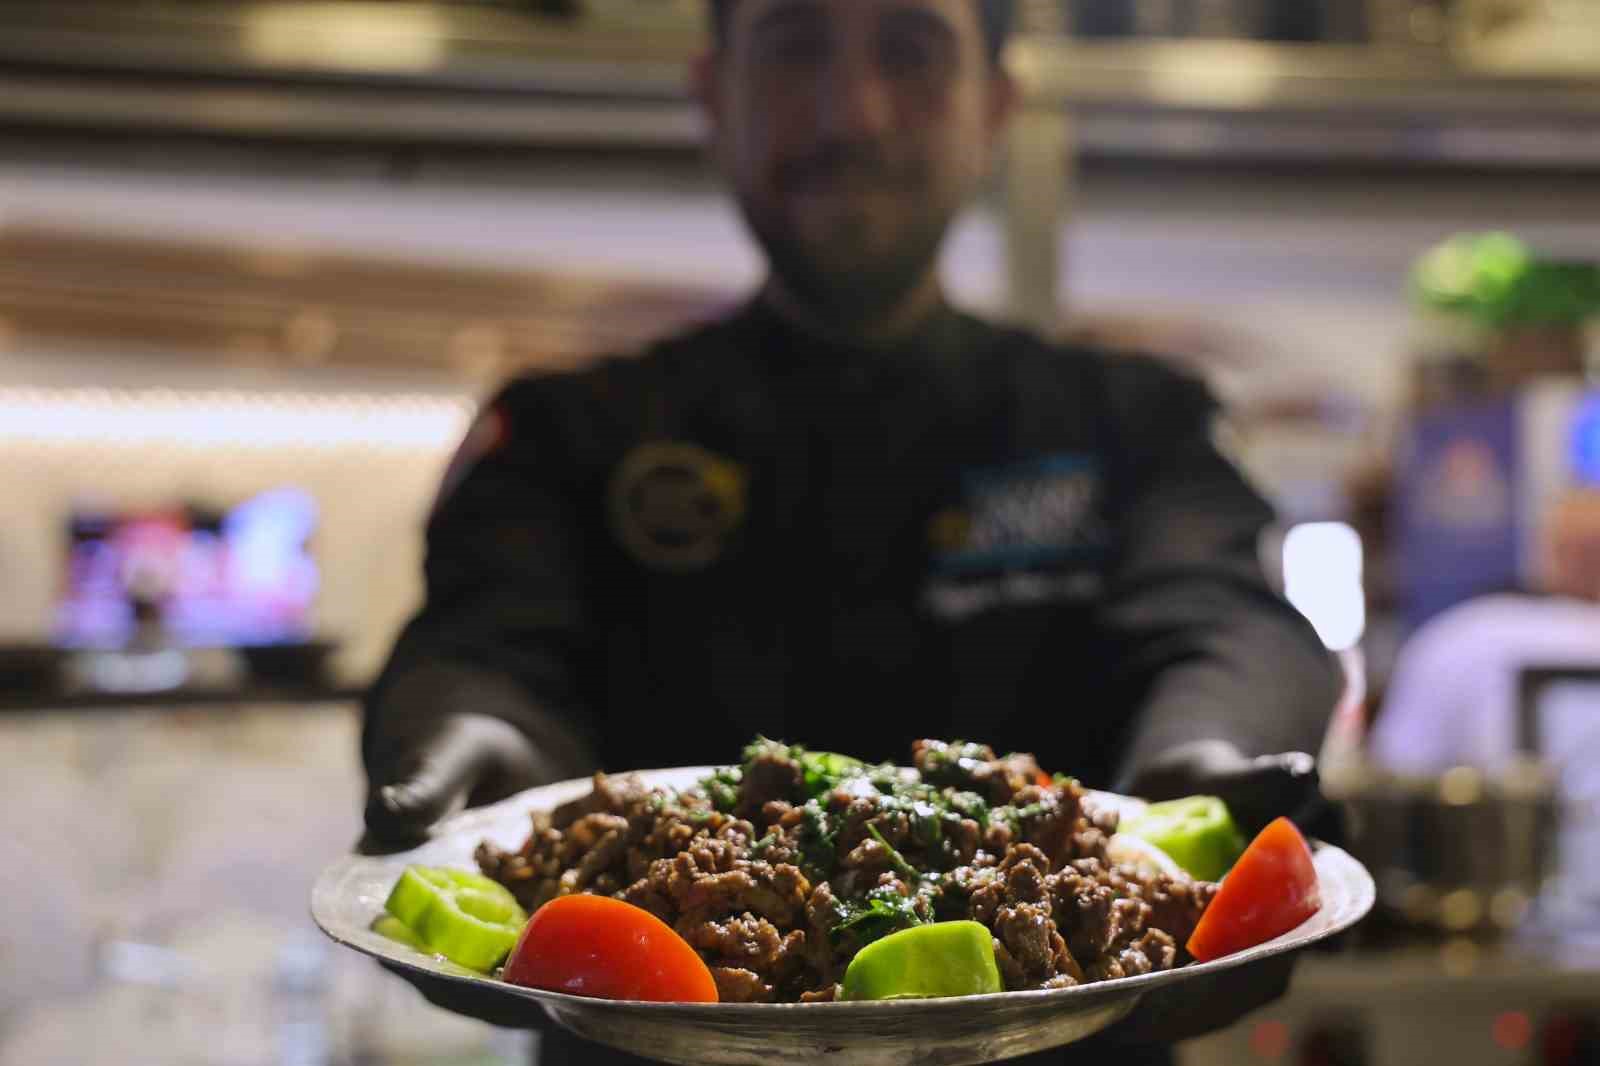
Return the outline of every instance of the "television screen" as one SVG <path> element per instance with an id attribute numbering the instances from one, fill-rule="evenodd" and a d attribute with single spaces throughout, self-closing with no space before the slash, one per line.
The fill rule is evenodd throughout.
<path id="1" fill-rule="evenodd" d="M 58 646 L 74 648 L 124 648 L 147 640 L 183 647 L 228 647 L 299 642 L 307 639 L 320 576 L 308 548 L 318 520 L 315 502 L 301 490 L 289 488 L 268 491 L 223 512 L 192 505 L 164 509 L 74 512 L 68 520 L 62 594 L 58 602 L 54 638 Z"/>

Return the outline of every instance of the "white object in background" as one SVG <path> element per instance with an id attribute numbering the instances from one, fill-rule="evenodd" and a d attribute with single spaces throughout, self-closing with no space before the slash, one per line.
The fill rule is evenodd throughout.
<path id="1" fill-rule="evenodd" d="M 445 451 L 457 442 L 471 421 L 473 404 L 459 397 L 421 394 L 330 394 L 251 392 L 228 390 L 0 388 L 0 443 L 70 444 L 101 441 L 122 448 L 156 444 L 188 448 L 297 449 L 366 448 L 409 451 Z"/>
<path id="2" fill-rule="evenodd" d="M 1318 763 L 1325 781 L 1335 777 L 1347 768 L 1359 765 L 1363 761 L 1368 721 L 1367 709 L 1368 689 L 1365 657 L 1361 647 L 1352 647 L 1337 652 L 1344 683 L 1343 690 L 1329 722 L 1318 757 Z"/>
<path id="3" fill-rule="evenodd" d="M 1326 647 L 1336 652 L 1353 648 L 1359 643 L 1365 628 L 1365 600 L 1362 582 L 1363 550 L 1361 539 L 1353 528 L 1343 523 L 1323 522 L 1297 525 L 1289 530 L 1283 544 L 1283 566 L 1285 593 L 1290 602 L 1310 620 Z"/>
<path id="4" fill-rule="evenodd" d="M 1382 712 L 1377 718 L 1371 739 L 1371 753 L 1383 766 L 1404 774 L 1439 774 L 1461 764 L 1499 771 L 1518 754 L 1516 718 L 1518 676 L 1529 666 L 1554 663 L 1586 665 L 1600 662 L 1600 604 L 1558 597 L 1498 594 L 1473 599 L 1439 614 L 1422 626 L 1403 648 L 1390 679 Z"/>
<path id="5" fill-rule="evenodd" d="M 1327 773 L 1359 758 L 1365 732 L 1366 676 L 1365 661 L 1359 646 L 1366 622 L 1362 541 L 1354 529 L 1340 522 L 1298 524 L 1289 530 L 1283 542 L 1282 559 L 1285 596 L 1309 619 L 1325 645 L 1337 655 L 1345 684 L 1333 713 L 1317 759 Z"/>

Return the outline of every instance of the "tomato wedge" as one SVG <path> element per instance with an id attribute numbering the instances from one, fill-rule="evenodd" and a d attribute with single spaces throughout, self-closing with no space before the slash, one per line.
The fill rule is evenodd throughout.
<path id="1" fill-rule="evenodd" d="M 1192 957 L 1204 963 L 1268 941 L 1293 929 L 1318 911 L 1321 905 L 1316 871 L 1308 844 L 1290 819 L 1280 817 L 1266 827 L 1249 845 L 1222 882 L 1216 896 L 1208 906 L 1186 946 Z"/>
<path id="2" fill-rule="evenodd" d="M 503 978 L 513 984 L 588 997 L 642 1001 L 712 1003 L 719 999 L 713 975 L 688 942 L 652 913 L 614 898 L 577 893 L 552 900 L 539 909 L 527 923 L 504 968 Z"/>

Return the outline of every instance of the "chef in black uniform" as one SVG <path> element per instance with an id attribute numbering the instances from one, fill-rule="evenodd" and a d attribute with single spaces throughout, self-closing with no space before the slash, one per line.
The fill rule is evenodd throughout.
<path id="1" fill-rule="evenodd" d="M 964 738 L 1021 751 L 1093 785 L 1160 797 L 1203 790 L 1224 795 L 1247 823 L 1293 811 L 1313 788 L 1308 759 L 1337 697 L 1337 670 L 1310 627 L 1265 581 L 1256 547 L 1272 511 L 1217 447 L 1218 408 L 1203 384 L 1153 361 L 1064 346 L 960 313 L 945 301 L 936 270 L 941 239 L 986 172 L 1018 96 L 999 59 L 1012 4 L 999 0 L 724 0 L 713 4 L 717 44 L 693 71 L 720 165 L 771 268 L 763 287 L 732 315 L 582 371 L 515 380 L 485 407 L 447 476 L 427 529 L 426 599 L 367 699 L 363 746 L 373 840 L 405 841 L 454 808 L 588 771 L 730 762 L 756 733 L 875 759 L 906 759 L 915 737 Z"/>

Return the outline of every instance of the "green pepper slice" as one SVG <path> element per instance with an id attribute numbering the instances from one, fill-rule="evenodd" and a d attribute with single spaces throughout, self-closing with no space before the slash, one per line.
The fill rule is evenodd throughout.
<path id="1" fill-rule="evenodd" d="M 974 921 L 953 921 L 919 926 L 894 933 L 862 948 L 847 967 L 841 997 L 846 1000 L 881 1000 L 948 997 L 997 993 L 1004 990 L 995 959 L 992 936 L 987 928 Z"/>
<path id="2" fill-rule="evenodd" d="M 1153 804 L 1121 827 L 1119 831 L 1142 839 L 1162 850 L 1190 875 L 1200 880 L 1217 881 L 1228 871 L 1243 852 L 1246 842 L 1222 800 L 1211 796 L 1194 796 Z"/>
<path id="3" fill-rule="evenodd" d="M 425 954 L 429 953 L 429 949 L 412 930 L 392 914 L 385 913 L 374 920 L 371 927 L 373 931 L 389 939 L 394 940 Z"/>
<path id="4" fill-rule="evenodd" d="M 514 945 L 528 916 L 505 886 L 479 874 L 454 869 L 409 866 L 402 873 L 385 904 L 386 911 L 409 929 L 428 950 L 467 968 L 487 972 L 503 961 Z"/>

